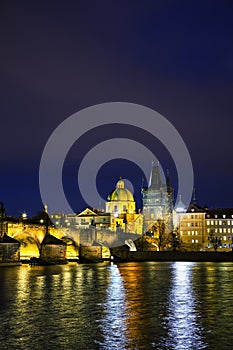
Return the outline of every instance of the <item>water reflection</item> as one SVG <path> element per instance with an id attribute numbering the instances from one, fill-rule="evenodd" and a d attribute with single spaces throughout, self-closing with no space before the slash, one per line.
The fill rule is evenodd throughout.
<path id="1" fill-rule="evenodd" d="M 43 267 L 21 267 L 0 269 L 0 337 L 1 349 L 34 349 L 38 350 L 51 349 L 105 350 L 116 349 L 143 350 L 156 349 L 160 350 L 201 349 L 222 349 L 227 350 L 232 348 L 233 308 L 233 264 L 227 263 L 157 263 L 123 263 L 118 265 L 106 264 L 53 266 Z"/>
<path id="2" fill-rule="evenodd" d="M 104 342 L 99 344 L 101 348 L 106 350 L 113 349 L 126 349 L 126 337 L 127 333 L 126 316 L 127 318 L 126 311 L 125 291 L 121 276 L 118 269 L 116 265 L 112 265 L 111 274 L 109 284 L 107 288 L 106 303 L 104 303 L 105 310 L 103 319 L 99 321 L 104 337 Z"/>
<path id="3" fill-rule="evenodd" d="M 165 316 L 165 307 L 168 297 L 167 288 L 170 282 L 170 271 L 169 264 L 145 263 L 129 263 L 127 264 L 119 264 L 119 270 L 123 280 L 125 293 L 126 317 L 127 330 L 126 349 L 163 349 L 160 339 L 167 336 L 167 331 L 165 327 L 163 327 L 163 320 Z"/>
<path id="4" fill-rule="evenodd" d="M 172 275 L 172 284 L 170 292 L 167 313 L 164 323 L 164 325 L 168 330 L 168 336 L 165 343 L 169 349 L 175 349 L 179 350 L 184 349 L 205 349 L 207 346 L 203 339 L 203 330 L 199 320 L 200 315 L 198 314 L 197 305 L 193 289 L 193 271 L 194 263 L 178 262 L 173 264 Z"/>

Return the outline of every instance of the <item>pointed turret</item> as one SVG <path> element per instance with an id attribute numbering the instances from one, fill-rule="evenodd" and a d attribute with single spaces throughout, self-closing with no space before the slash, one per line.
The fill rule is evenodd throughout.
<path id="1" fill-rule="evenodd" d="M 166 185 L 168 194 L 172 194 L 173 190 L 172 186 L 171 185 L 169 173 L 168 169 L 167 171 L 166 178 Z"/>
<path id="2" fill-rule="evenodd" d="M 182 202 L 181 195 L 179 195 L 179 201 L 176 206 L 175 209 L 176 212 L 179 213 L 185 213 L 186 211 L 186 209 L 184 203 Z"/>
<path id="3" fill-rule="evenodd" d="M 193 194 L 192 203 L 195 204 L 196 204 L 196 190 L 197 189 L 193 188 Z"/>
<path id="4" fill-rule="evenodd" d="M 162 180 L 161 175 L 159 164 L 157 165 L 152 164 L 152 168 L 149 183 L 149 188 L 153 189 L 157 189 L 161 188 L 162 184 Z"/>

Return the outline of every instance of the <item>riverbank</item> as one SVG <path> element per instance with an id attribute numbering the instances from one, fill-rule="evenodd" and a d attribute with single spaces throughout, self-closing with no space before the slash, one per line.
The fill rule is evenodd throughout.
<path id="1" fill-rule="evenodd" d="M 111 253 L 114 261 L 139 261 L 137 262 L 144 261 L 156 261 L 160 262 L 165 261 L 178 261 L 199 262 L 233 262 L 233 256 L 232 252 L 204 252 L 200 251 L 196 252 L 167 251 L 130 251 L 126 249 L 112 248 Z"/>

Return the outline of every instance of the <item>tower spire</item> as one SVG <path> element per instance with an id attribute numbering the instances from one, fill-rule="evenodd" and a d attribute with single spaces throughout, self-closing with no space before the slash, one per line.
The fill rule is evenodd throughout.
<path id="1" fill-rule="evenodd" d="M 149 183 L 149 187 L 155 189 L 159 189 L 162 185 L 162 180 L 161 176 L 160 169 L 159 165 L 154 165 L 154 162 L 152 166 L 151 173 Z"/>
<path id="2" fill-rule="evenodd" d="M 196 190 L 194 186 L 193 191 L 193 203 L 196 204 Z"/>

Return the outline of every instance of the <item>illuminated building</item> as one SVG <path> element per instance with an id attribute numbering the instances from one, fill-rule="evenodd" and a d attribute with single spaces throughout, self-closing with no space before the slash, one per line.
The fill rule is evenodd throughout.
<path id="1" fill-rule="evenodd" d="M 148 187 L 143 187 L 142 190 L 143 210 L 144 224 L 143 232 L 151 231 L 150 230 L 153 225 L 160 220 L 164 222 L 166 231 L 171 232 L 173 228 L 172 220 L 173 204 L 173 190 L 170 184 L 169 176 L 167 176 L 165 184 L 162 180 L 161 174 L 159 166 L 152 165 L 152 168 Z"/>
<path id="2" fill-rule="evenodd" d="M 199 206 L 195 203 L 190 204 L 186 211 L 186 209 L 180 198 L 180 200 L 177 205 L 175 209 L 174 222 L 174 228 L 178 230 L 182 243 L 183 247 L 190 250 L 197 250 L 204 249 L 205 245 L 205 216 L 206 214 L 204 209 Z"/>
<path id="3" fill-rule="evenodd" d="M 67 227 L 71 229 L 89 229 L 91 225 L 97 228 L 101 228 L 106 229 L 110 228 L 111 222 L 111 216 L 109 213 L 105 213 L 103 210 L 99 210 L 86 208 L 86 209 L 81 212 L 77 214 L 51 214 L 51 218 L 52 218 L 57 228 L 58 227 Z"/>
<path id="4" fill-rule="evenodd" d="M 228 250 L 232 250 L 233 238 L 233 208 L 223 208 L 217 209 L 207 210 L 205 224 L 206 222 L 206 228 L 207 248 L 209 249 L 213 248 L 213 243 L 217 244 L 217 248 Z"/>
<path id="5" fill-rule="evenodd" d="M 109 195 L 105 204 L 106 212 L 111 215 L 111 229 L 115 231 L 117 230 L 121 230 L 126 232 L 130 232 L 138 234 L 142 234 L 143 218 L 142 214 L 136 212 L 136 204 L 133 195 L 129 190 L 125 188 L 125 183 L 121 178 L 117 183 L 115 188 Z"/>

